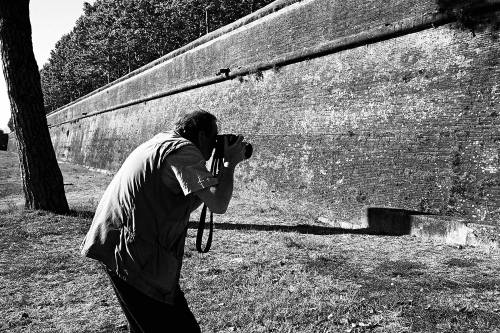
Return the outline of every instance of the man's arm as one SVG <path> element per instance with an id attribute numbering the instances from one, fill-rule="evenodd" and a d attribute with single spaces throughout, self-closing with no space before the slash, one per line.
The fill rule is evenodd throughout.
<path id="1" fill-rule="evenodd" d="M 234 175 L 234 171 L 237 165 L 244 160 L 244 152 L 243 137 L 239 136 L 237 141 L 233 144 L 228 146 L 226 138 L 224 146 L 224 162 L 222 167 L 219 172 L 217 185 L 200 190 L 194 193 L 207 205 L 211 212 L 218 214 L 222 214 L 226 212 L 228 206 L 233 193 Z"/>
<path id="2" fill-rule="evenodd" d="M 227 167 L 223 167 L 220 173 L 219 178 L 219 183 L 215 186 L 209 187 L 196 192 L 195 193 L 207 206 L 211 212 L 218 214 L 222 214 L 226 212 L 229 203 L 232 196 L 234 179 L 234 170 L 235 166 L 229 166 Z"/>

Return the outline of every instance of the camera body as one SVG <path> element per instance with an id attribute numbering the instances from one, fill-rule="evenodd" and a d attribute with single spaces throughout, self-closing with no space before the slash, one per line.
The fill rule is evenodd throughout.
<path id="1" fill-rule="evenodd" d="M 220 135 L 217 135 L 216 140 L 214 156 L 214 158 L 223 158 L 224 156 L 224 138 L 227 138 L 228 144 L 229 145 L 230 145 L 234 144 L 237 140 L 238 136 L 234 134 L 224 134 Z M 253 148 L 251 144 L 246 142 L 243 142 L 245 151 L 244 150 L 244 155 L 245 159 L 249 159 L 251 156 L 253 152 Z"/>

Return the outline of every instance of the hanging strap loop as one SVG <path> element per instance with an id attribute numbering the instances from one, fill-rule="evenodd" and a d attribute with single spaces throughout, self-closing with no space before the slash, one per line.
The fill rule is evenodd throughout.
<path id="1" fill-rule="evenodd" d="M 204 204 L 201 212 L 196 241 L 196 248 L 198 252 L 203 253 L 207 253 L 210 249 L 212 241 L 213 231 L 213 214 L 214 213 L 210 212 L 209 231 L 207 242 L 204 249 L 203 247 L 202 249 L 202 241 L 205 225 L 205 223 L 207 208 L 206 204 Z"/>
<path id="2" fill-rule="evenodd" d="M 202 209 L 198 226 L 196 242 L 196 248 L 199 253 L 207 253 L 210 249 L 212 241 L 213 233 L 213 214 L 214 213 L 210 212 L 209 228 L 209 232 L 207 242 L 204 249 L 202 246 L 202 242 L 204 231 L 206 218 L 207 208 L 206 204 L 204 204 Z M 218 174 L 218 169 L 220 164 L 222 160 L 216 157 L 215 153 L 212 161 L 211 168 L 211 172 L 215 178 Z"/>

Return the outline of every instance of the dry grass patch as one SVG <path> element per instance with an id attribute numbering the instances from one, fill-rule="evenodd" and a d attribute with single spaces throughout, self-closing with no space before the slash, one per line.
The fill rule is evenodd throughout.
<path id="1" fill-rule="evenodd" d="M 313 217 L 289 209 L 293 203 L 275 203 L 271 195 L 260 203 L 242 191 L 232 202 L 232 209 L 224 216 L 215 216 L 221 230 L 216 228 L 211 252 L 203 255 L 195 251 L 195 229 L 189 229 L 181 285 L 204 332 L 488 332 L 500 332 L 500 253 L 467 247 L 460 248 L 429 242 L 407 236 L 395 237 L 342 233 L 309 234 L 316 231 L 305 224 L 315 222 Z M 94 208 L 110 177 L 64 163 L 62 169 L 73 212 L 66 216 L 36 211 L 23 211 L 12 205 L 0 211 L 0 332 L 125 332 L 126 323 L 106 278 L 97 263 L 79 256 L 79 246 L 90 223 Z M 0 167 L 5 167 L 13 156 L 0 153 Z M 15 180 L 15 170 L 4 174 Z M 0 182 L 0 188 L 13 183 Z M 18 164 L 9 162 L 12 169 Z"/>
<path id="2" fill-rule="evenodd" d="M 181 283 L 192 308 L 205 332 L 469 332 L 494 332 L 500 325 L 500 279 L 497 273 L 500 267 L 498 254 L 471 248 L 460 249 L 407 237 L 384 237 L 348 234 L 330 235 L 311 235 L 294 232 L 239 230 L 216 230 L 213 250 L 204 256 L 195 251 L 195 229 L 189 229 L 185 262 L 183 267 Z M 40 212 L 19 210 L 1 215 L 0 220 L 0 300 L 0 330 L 12 332 L 120 332 L 125 330 L 125 322 L 106 279 L 95 262 L 79 257 L 79 244 L 90 223 L 90 216 L 86 213 L 63 216 Z"/>
<path id="3" fill-rule="evenodd" d="M 408 237 L 383 237 L 347 234 L 326 236 L 249 231 L 242 233 L 217 231 L 215 251 L 204 257 L 192 252 L 184 267 L 183 283 L 189 291 L 188 295 L 195 311 L 209 332 L 231 331 L 262 332 L 427 332 L 493 332 L 500 324 L 498 305 L 500 298 L 500 280 L 494 272 L 493 266 L 498 268 L 497 255 L 484 253 L 472 248 L 462 249 L 424 242 Z M 449 263 L 465 257 L 469 260 L 478 259 L 478 269 L 450 267 Z M 193 242 L 194 233 L 190 232 L 189 243 Z M 227 254 L 238 254 L 235 259 Z"/>

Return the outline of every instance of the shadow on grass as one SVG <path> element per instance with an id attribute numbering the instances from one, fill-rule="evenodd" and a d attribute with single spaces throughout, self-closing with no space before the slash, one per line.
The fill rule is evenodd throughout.
<path id="1" fill-rule="evenodd" d="M 433 214 L 417 211 L 401 209 L 381 207 L 369 207 L 366 212 L 368 227 L 364 228 L 349 228 L 333 227 L 303 224 L 292 225 L 270 224 L 232 223 L 214 223 L 214 228 L 222 230 L 242 230 L 265 231 L 274 231 L 295 233 L 321 235 L 350 234 L 379 235 L 377 236 L 397 236 L 410 235 L 413 216 L 422 215 L 433 215 Z M 72 209 L 66 216 L 88 219 L 92 220 L 95 212 L 84 208 L 82 209 Z M 198 221 L 191 221 L 187 223 L 189 229 L 198 229 Z M 209 227 L 207 222 L 206 227 Z"/>
<path id="2" fill-rule="evenodd" d="M 330 227 L 301 224 L 297 225 L 259 224 L 231 223 L 214 223 L 214 228 L 222 230 L 243 230 L 266 231 L 273 231 L 320 235 L 349 234 L 383 235 L 392 236 L 408 235 L 410 231 L 410 217 L 413 215 L 421 215 L 425 213 L 400 209 L 384 208 L 367 208 L 368 228 L 358 228 L 354 229 L 335 227 Z M 85 210 L 73 209 L 65 215 L 69 216 L 88 219 L 92 219 L 95 212 L 90 210 Z M 187 228 L 194 229 L 198 229 L 198 221 L 190 221 Z"/>
<path id="3" fill-rule="evenodd" d="M 321 235 L 344 234 L 376 234 L 368 228 L 356 229 L 347 229 L 341 228 L 306 225 L 298 225 L 292 226 L 271 224 L 271 225 L 250 224 L 230 223 L 214 223 L 214 228 L 221 230 L 242 230 L 265 231 L 270 231 L 289 232 L 307 234 Z M 198 229 L 198 222 L 189 221 L 188 226 L 189 229 Z"/>
<path id="4" fill-rule="evenodd" d="M 380 207 L 368 207 L 367 214 L 368 228 L 351 228 L 329 227 L 303 224 L 295 225 L 257 224 L 233 223 L 214 223 L 214 228 L 222 230 L 244 230 L 267 231 L 291 232 L 305 234 L 323 235 L 344 234 L 356 234 L 375 235 L 396 236 L 409 235 L 411 228 L 411 217 L 415 215 L 430 215 L 432 214 L 417 211 Z M 191 229 L 198 229 L 198 222 L 191 221 L 187 226 Z"/>
<path id="5" fill-rule="evenodd" d="M 447 332 L 467 332 L 481 328 L 480 332 L 492 332 L 500 323 L 500 314 L 493 308 L 489 312 L 487 306 L 475 307 L 469 296 L 472 290 L 476 293 L 487 297 L 498 290 L 499 279 L 491 276 L 485 277 L 479 272 L 458 278 L 450 271 L 437 272 L 419 261 L 397 260 L 388 260 L 381 263 L 372 271 L 364 271 L 357 261 L 338 255 L 319 256 L 313 260 L 304 262 L 303 266 L 307 274 L 314 275 L 330 276 L 332 280 L 351 281 L 360 287 L 356 292 L 356 296 L 348 305 L 342 304 L 339 310 L 340 316 L 347 318 L 352 322 L 369 322 L 374 318 L 370 316 L 377 313 L 392 313 L 398 317 L 411 323 L 411 332 L 436 332 L 438 327 Z M 489 302 L 494 302 L 492 296 Z"/>
<path id="6" fill-rule="evenodd" d="M 295 225 L 261 224 L 229 223 L 214 223 L 214 228 L 222 230 L 243 230 L 266 231 L 274 231 L 295 233 L 321 235 L 348 234 L 382 235 L 389 236 L 395 236 L 408 235 L 410 230 L 410 217 L 417 214 L 421 215 L 425 213 L 400 209 L 384 208 L 367 208 L 368 228 L 352 228 L 354 229 L 335 227 L 329 227 L 303 224 Z M 81 209 L 71 209 L 68 213 L 62 215 L 73 217 L 88 219 L 92 219 L 95 213 L 93 210 Z M 197 229 L 199 223 L 191 220 L 188 224 L 188 229 Z"/>
<path id="7" fill-rule="evenodd" d="M 94 211 L 85 210 L 72 209 L 66 214 L 63 215 L 74 217 L 89 219 L 92 219 L 95 213 Z"/>
<path id="8" fill-rule="evenodd" d="M 214 228 L 222 230 L 243 230 L 266 231 L 271 231 L 290 232 L 306 234 L 324 235 L 341 234 L 376 234 L 367 228 L 357 229 L 348 229 L 328 227 L 307 225 L 300 225 L 292 226 L 271 224 L 267 225 L 233 223 L 214 223 Z M 95 212 L 87 210 L 76 210 L 72 209 L 68 213 L 63 215 L 88 219 L 92 219 Z M 187 223 L 189 229 L 198 229 L 198 222 L 191 221 Z"/>

